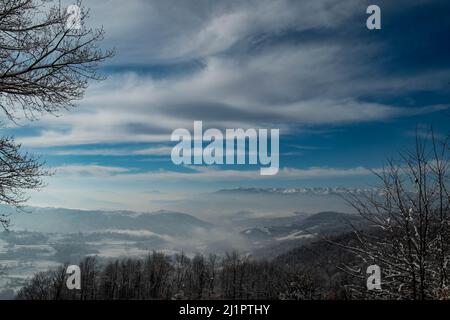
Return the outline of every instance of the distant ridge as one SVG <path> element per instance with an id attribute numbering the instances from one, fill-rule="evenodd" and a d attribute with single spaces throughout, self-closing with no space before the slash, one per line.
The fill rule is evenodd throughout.
<path id="1" fill-rule="evenodd" d="M 41 232 L 59 232 L 63 233 L 86 232 L 117 228 L 133 230 L 138 230 L 145 229 L 159 234 L 178 235 L 188 235 L 198 228 L 205 229 L 209 229 L 214 226 L 210 223 L 197 218 L 191 215 L 179 212 L 164 210 L 148 213 L 141 213 L 129 211 L 78 210 L 74 209 L 54 208 L 46 208 L 28 207 L 29 213 L 21 214 L 15 214 L 13 218 L 13 229 L 18 228 Z"/>
<path id="2" fill-rule="evenodd" d="M 269 194 L 292 195 L 298 194 L 317 195 L 323 195 L 342 194 L 349 193 L 358 194 L 381 193 L 377 188 L 345 188 L 341 187 L 307 188 L 268 188 L 246 187 L 237 187 L 239 188 L 223 189 L 219 190 L 213 193 L 216 194 Z"/>

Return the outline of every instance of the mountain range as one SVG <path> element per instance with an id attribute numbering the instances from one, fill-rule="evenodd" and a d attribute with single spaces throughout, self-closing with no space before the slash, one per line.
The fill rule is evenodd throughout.
<path id="1" fill-rule="evenodd" d="M 198 253 L 216 253 L 220 255 L 233 250 L 237 250 L 257 257 L 271 258 L 295 248 L 324 237 L 347 232 L 354 225 L 362 223 L 356 215 L 329 211 L 311 214 L 298 211 L 282 216 L 276 215 L 260 216 L 249 210 L 243 210 L 209 221 L 182 212 L 162 210 L 149 213 L 141 213 L 130 211 L 110 211 L 28 207 L 25 212 L 11 214 L 12 225 L 9 231 L 0 232 L 0 271 L 6 275 L 0 279 L 0 297 L 2 289 L 15 290 L 23 285 L 29 277 L 37 272 L 47 270 L 63 263 L 76 263 L 86 256 L 95 254 L 100 260 L 124 257 L 142 257 L 153 251 L 159 251 L 170 255 L 181 252 L 191 255 Z M 12 212 L 10 207 L 1 206 L 2 212 Z"/>

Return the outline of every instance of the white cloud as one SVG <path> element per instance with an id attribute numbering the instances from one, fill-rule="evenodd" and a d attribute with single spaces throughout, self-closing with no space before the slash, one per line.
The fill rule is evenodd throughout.
<path id="1" fill-rule="evenodd" d="M 164 170 L 144 171 L 122 167 L 94 165 L 67 165 L 54 168 L 56 174 L 48 179 L 48 186 L 39 192 L 31 192 L 31 205 L 44 206 L 58 206 L 68 208 L 99 209 L 122 209 L 143 211 L 164 209 L 167 203 L 177 203 L 182 200 L 191 198 L 200 192 L 210 192 L 215 188 L 220 188 L 229 183 L 252 185 L 256 186 L 267 182 L 274 183 L 300 183 L 304 180 L 310 180 L 344 179 L 352 177 L 363 177 L 372 175 L 371 170 L 363 167 L 342 168 L 313 167 L 304 169 L 290 168 L 282 168 L 277 175 L 269 178 L 261 175 L 258 167 L 251 170 L 221 169 L 214 167 L 186 167 L 184 172 Z M 154 193 L 155 188 L 164 192 Z"/>
<path id="2" fill-rule="evenodd" d="M 332 62 L 333 49 L 321 48 L 308 49 L 292 48 L 255 57 L 250 61 L 238 62 L 225 58 L 210 58 L 204 69 L 189 76 L 159 80 L 132 74 L 111 76 L 108 80 L 91 88 L 78 109 L 63 113 L 62 117 L 45 116 L 36 126 L 43 129 L 36 135 L 19 137 L 19 141 L 28 146 L 38 147 L 109 143 L 169 142 L 171 132 L 177 128 L 192 128 L 193 120 L 203 120 L 205 126 L 220 128 L 238 128 L 261 127 L 282 128 L 282 134 L 291 127 L 329 124 L 336 125 L 389 119 L 393 117 L 409 116 L 443 109 L 448 106 L 431 106 L 420 108 L 406 108 L 359 101 L 352 97 L 367 92 L 370 88 L 360 88 L 357 80 L 352 79 L 351 70 L 345 72 Z M 333 78 L 336 84 L 329 87 L 326 82 Z M 311 69 L 311 63 L 318 66 Z M 321 93 L 321 88 L 329 90 Z M 376 89 L 381 90 L 377 82 Z"/>
<path id="3" fill-rule="evenodd" d="M 219 169 L 215 167 L 185 166 L 190 171 L 184 172 L 164 170 L 140 172 L 136 172 L 127 168 L 114 167 L 94 165 L 69 165 L 58 167 L 54 169 L 59 177 L 70 176 L 73 178 L 91 179 L 100 178 L 105 178 L 111 181 L 144 181 L 148 182 L 162 180 L 170 180 L 177 181 L 184 180 L 207 181 L 227 181 L 232 180 L 236 181 L 251 180 L 267 180 L 267 177 L 260 175 L 259 168 L 255 170 L 251 170 Z M 320 167 L 311 167 L 306 169 L 288 168 L 282 168 L 274 178 L 281 180 L 291 180 L 316 178 L 347 177 L 373 174 L 371 170 L 363 167 L 357 167 L 345 169 Z"/>
<path id="4" fill-rule="evenodd" d="M 102 177 L 110 176 L 113 174 L 125 173 L 131 170 L 129 168 L 115 167 L 111 166 L 93 165 L 67 165 L 54 168 L 53 169 L 57 175 L 69 175 L 84 176 L 86 175 Z"/>
<path id="5" fill-rule="evenodd" d="M 62 117 L 45 116 L 40 122 L 33 123 L 33 134 L 16 137 L 27 147 L 75 146 L 89 144 L 130 144 L 130 148 L 95 147 L 89 151 L 81 148 L 53 152 L 60 155 L 137 155 L 162 156 L 171 154 L 168 146 L 145 148 L 140 144 L 169 142 L 172 130 L 179 128 L 192 129 L 193 120 L 202 120 L 206 127 L 224 128 L 279 127 L 283 136 L 293 128 L 379 121 L 437 111 L 449 107 L 440 105 L 413 108 L 363 101 L 361 97 L 374 96 L 378 93 L 399 95 L 418 90 L 437 90 L 448 83 L 448 70 L 399 76 L 383 74 L 376 62 L 383 51 L 382 43 L 368 44 L 363 41 L 346 42 L 330 36 L 327 41 L 281 41 L 275 44 L 270 42 L 292 32 L 298 33 L 319 30 L 342 30 L 356 15 L 364 17 L 365 3 L 357 0 L 338 1 L 328 0 L 246 0 L 213 1 L 201 0 L 169 2 L 165 0 L 101 1 L 84 0 L 85 6 L 92 7 L 91 20 L 95 25 L 104 25 L 106 32 L 105 47 L 115 46 L 118 54 L 109 65 L 135 69 L 157 66 L 162 63 L 169 67 L 177 63 L 194 63 L 197 67 L 160 79 L 144 72 L 116 72 L 102 83 L 92 83 L 77 109 L 62 113 Z M 189 173 L 163 170 L 140 172 L 132 168 L 96 165 L 60 165 L 47 192 L 48 198 L 71 207 L 81 205 L 77 197 L 95 205 L 123 206 L 124 201 L 131 206 L 145 206 L 150 198 L 146 186 L 173 182 L 172 188 L 180 181 L 212 183 L 218 181 L 267 181 L 267 177 L 261 177 L 258 170 L 222 170 L 210 167 L 190 167 Z M 304 169 L 282 168 L 275 179 L 288 181 L 319 178 L 361 176 L 371 174 L 363 166 L 345 169 L 312 167 Z M 386 3 L 385 11 L 395 5 Z"/>
<path id="6" fill-rule="evenodd" d="M 246 47 L 258 47 L 259 43 L 288 31 L 335 28 L 348 22 L 357 12 L 365 12 L 362 4 L 355 0 L 337 2 L 329 0 L 291 1 L 287 0 L 209 1 L 179 1 L 175 4 L 157 0 L 150 1 L 138 0 L 125 3 L 121 0 L 87 1 L 86 6 L 91 8 L 91 23 L 105 26 L 107 37 L 105 46 L 117 46 L 117 59 L 111 63 L 126 66 L 197 60 L 203 67 L 183 74 L 157 80 L 148 75 L 115 73 L 105 82 L 92 84 L 78 109 L 62 113 L 63 117 L 46 116 L 34 125 L 39 133 L 18 138 L 24 145 L 35 147 L 64 146 L 105 143 L 129 143 L 168 142 L 172 131 L 177 128 L 191 128 L 193 120 L 203 120 L 208 127 L 226 128 L 273 127 L 282 129 L 282 135 L 293 127 L 316 125 L 336 125 L 382 120 L 438 110 L 440 105 L 414 109 L 361 101 L 358 97 L 383 92 L 407 93 L 413 90 L 435 89 L 439 85 L 445 84 L 448 70 L 418 74 L 409 77 L 381 76 L 373 59 L 380 53 L 382 44 L 349 44 L 337 41 L 296 43 L 286 42 L 250 51 Z M 238 45 L 244 45 L 243 53 L 230 54 L 228 50 Z"/>
<path id="7" fill-rule="evenodd" d="M 150 63 L 166 61 L 177 61 L 202 58 L 225 51 L 237 43 L 252 36 L 262 34 L 268 36 L 288 30 L 302 31 L 320 27 L 337 27 L 358 11 L 358 8 L 365 9 L 358 0 L 348 0 L 337 3 L 332 0 L 309 0 L 305 1 L 277 0 L 232 0 L 222 1 L 200 0 L 188 1 L 176 0 L 170 3 L 164 0 L 136 0 L 125 3 L 121 0 L 97 1 L 87 0 L 83 3 L 91 9 L 91 24 L 104 27 L 107 32 L 106 43 L 117 48 L 118 53 L 115 63 L 129 63 L 130 59 L 135 63 Z"/>
<path id="8" fill-rule="evenodd" d="M 103 148 L 85 149 L 75 149 L 61 150 L 47 151 L 46 154 L 64 156 L 70 155 L 89 156 L 127 156 L 140 155 L 163 156 L 170 156 L 172 148 L 170 147 L 153 147 L 149 148 L 136 149 L 120 148 L 113 148 L 107 149 Z"/>
<path id="9" fill-rule="evenodd" d="M 163 239 L 167 241 L 176 241 L 171 236 L 163 234 L 159 234 L 148 230 L 139 230 L 119 229 L 99 229 L 101 230 L 92 231 L 88 233 L 111 233 L 115 234 L 126 235 L 136 237 L 149 237 L 147 238 L 157 237 Z"/>

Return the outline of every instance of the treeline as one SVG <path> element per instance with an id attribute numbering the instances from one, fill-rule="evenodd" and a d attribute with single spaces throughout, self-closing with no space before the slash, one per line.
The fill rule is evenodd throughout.
<path id="1" fill-rule="evenodd" d="M 81 290 L 68 290 L 66 284 L 66 265 L 54 270 L 36 274 L 27 285 L 18 292 L 17 299 L 47 300 L 72 299 L 90 300 L 95 299 L 244 299 L 341 299 L 351 298 L 351 293 L 344 284 L 347 279 L 336 267 L 331 266 L 326 257 L 318 259 L 316 254 L 313 260 L 303 256 L 302 263 L 296 262 L 292 264 L 287 261 L 288 255 L 283 258 L 272 260 L 256 260 L 236 252 L 228 253 L 223 256 L 211 255 L 206 256 L 198 255 L 190 258 L 183 254 L 169 256 L 161 253 L 153 252 L 144 259 L 125 259 L 99 263 L 95 257 L 87 257 L 80 263 L 81 275 Z M 336 256 L 340 256 L 336 248 L 332 250 Z"/>

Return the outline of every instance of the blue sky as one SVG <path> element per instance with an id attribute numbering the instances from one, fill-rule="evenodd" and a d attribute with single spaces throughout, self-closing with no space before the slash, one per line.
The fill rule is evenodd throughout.
<path id="1" fill-rule="evenodd" d="M 449 134 L 450 107 L 450 3 L 446 1 L 334 1 L 326 0 L 302 1 L 274 0 L 234 1 L 129 1 L 83 1 L 91 10 L 90 25 L 103 25 L 106 31 L 105 48 L 115 47 L 117 55 L 101 68 L 108 80 L 92 84 L 76 109 L 61 113 L 60 117 L 45 116 L 39 121 L 8 129 L 29 150 L 41 155 L 56 174 L 47 179 L 48 186 L 40 192 L 32 195 L 31 204 L 47 206 L 148 210 L 156 200 L 174 200 L 197 193 L 238 186 L 295 187 L 335 186 L 362 187 L 376 183 L 368 169 L 381 167 L 385 158 L 413 144 L 416 130 L 425 131 L 432 125 L 438 137 Z M 178 127 L 192 130 L 193 120 L 202 120 L 205 128 L 280 128 L 280 173 L 275 176 L 261 178 L 258 167 L 243 166 L 211 167 L 181 167 L 173 165 L 170 159 L 170 133 Z M 371 31 L 366 28 L 366 7 L 371 4 L 380 5 L 382 15 L 382 29 Z"/>

